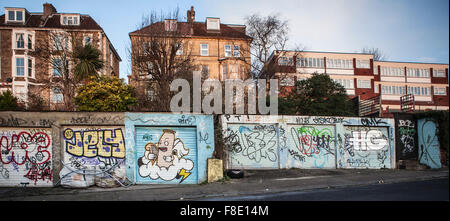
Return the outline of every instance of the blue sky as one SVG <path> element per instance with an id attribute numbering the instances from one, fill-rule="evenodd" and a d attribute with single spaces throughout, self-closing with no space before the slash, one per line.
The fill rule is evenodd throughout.
<path id="1" fill-rule="evenodd" d="M 289 21 L 290 33 L 289 47 L 293 49 L 299 45 L 304 46 L 306 50 L 315 51 L 355 52 L 365 47 L 378 47 L 388 56 L 387 60 L 400 61 L 442 63 L 449 63 L 449 0 L 292 0 L 219 0 L 128 0 L 124 1 L 108 0 L 2 0 L 0 4 L 0 13 L 4 15 L 4 7 L 25 7 L 31 12 L 42 12 L 42 4 L 46 2 L 51 3 L 55 6 L 58 12 L 73 12 L 91 15 L 103 28 L 122 58 L 120 77 L 124 78 L 131 73 L 126 51 L 129 44 L 129 38 L 128 33 L 134 31 L 143 15 L 153 10 L 167 12 L 179 6 L 181 18 L 185 19 L 186 12 L 192 5 L 196 9 L 196 21 L 204 21 L 206 17 L 220 17 L 222 23 L 235 24 L 244 24 L 245 16 L 255 13 L 263 15 L 272 14 L 278 14 L 284 19 Z"/>

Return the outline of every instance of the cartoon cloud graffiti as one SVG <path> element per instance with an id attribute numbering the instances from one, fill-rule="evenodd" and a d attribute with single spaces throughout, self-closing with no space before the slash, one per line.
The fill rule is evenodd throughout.
<path id="1" fill-rule="evenodd" d="M 184 181 L 189 175 L 194 166 L 193 161 L 183 158 L 189 153 L 189 149 L 185 148 L 184 144 L 180 139 L 175 137 L 175 131 L 165 129 L 158 142 L 159 143 L 146 143 L 144 155 L 138 160 L 139 172 L 140 177 L 149 177 L 155 180 L 159 178 L 168 181 L 175 179 L 181 179 L 180 183 Z"/>

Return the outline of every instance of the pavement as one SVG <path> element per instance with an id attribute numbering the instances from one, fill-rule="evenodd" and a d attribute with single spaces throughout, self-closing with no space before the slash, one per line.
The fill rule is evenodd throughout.
<path id="1" fill-rule="evenodd" d="M 330 170 L 318 169 L 314 170 L 296 169 L 268 170 L 255 170 L 245 171 L 245 178 L 224 180 L 212 183 L 194 185 L 190 184 L 178 185 L 132 185 L 128 187 L 109 188 L 93 187 L 82 189 L 73 189 L 60 187 L 44 188 L 22 187 L 0 187 L 0 201 L 7 201 L 120 201 L 177 201 L 206 200 L 210 198 L 230 197 L 244 195 L 252 195 L 282 193 L 297 191 L 327 189 L 378 184 L 377 185 L 447 178 L 449 173 L 448 168 L 434 170 L 430 169 L 424 170 L 384 169 L 379 170 L 351 169 L 334 169 Z"/>

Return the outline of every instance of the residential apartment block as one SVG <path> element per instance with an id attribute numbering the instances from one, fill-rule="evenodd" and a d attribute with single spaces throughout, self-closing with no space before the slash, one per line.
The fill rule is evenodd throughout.
<path id="1" fill-rule="evenodd" d="M 270 58 L 270 63 L 275 65 L 275 74 L 280 80 L 280 86 L 288 90 L 294 86 L 296 81 L 311 77 L 313 73 L 324 73 L 329 74 L 330 78 L 344 86 L 350 98 L 358 97 L 361 101 L 373 99 L 375 98 L 379 100 L 380 111 L 379 112 L 380 116 L 389 116 L 389 113 L 401 111 L 401 106 L 400 97 L 409 94 L 414 95 L 414 103 L 416 111 L 428 110 L 449 110 L 448 81 L 448 64 L 441 64 L 408 62 L 374 61 L 373 54 L 300 51 L 275 51 Z"/>
<path id="2" fill-rule="evenodd" d="M 57 76 L 58 72 L 50 62 L 38 56 L 32 56 L 37 49 L 43 48 L 42 43 L 53 44 L 50 36 L 69 36 L 73 39 L 63 39 L 67 46 L 71 51 L 73 42 L 78 41 L 84 45 L 91 44 L 101 51 L 101 58 L 105 64 L 99 75 L 115 76 L 119 77 L 119 63 L 121 59 L 102 28 L 98 24 L 93 18 L 88 15 L 76 13 L 64 13 L 58 12 L 52 4 L 45 3 L 43 6 L 43 12 L 29 12 L 26 8 L 10 7 L 4 7 L 5 13 L 0 16 L 0 92 L 7 90 L 11 90 L 15 96 L 19 98 L 20 102 L 26 103 L 30 92 L 42 97 L 47 104 L 49 105 L 50 109 L 62 101 L 62 95 L 57 88 L 43 88 L 44 82 L 50 75 Z M 52 61 L 58 62 L 58 57 Z"/>
<path id="3" fill-rule="evenodd" d="M 252 38 L 246 35 L 246 27 L 242 25 L 222 24 L 219 18 L 208 17 L 205 21 L 195 21 L 195 12 L 193 7 L 187 11 L 187 21 L 180 21 L 173 19 L 168 19 L 158 22 L 152 24 L 130 33 L 129 34 L 133 51 L 144 48 L 151 35 L 159 34 L 155 31 L 159 25 L 167 32 L 177 32 L 183 39 L 181 48 L 176 55 L 187 55 L 191 56 L 196 70 L 201 71 L 206 78 L 218 79 L 222 81 L 226 79 L 246 79 L 249 77 L 250 65 L 250 45 Z M 130 84 L 138 88 L 142 85 L 142 81 L 152 81 L 151 77 L 146 73 L 142 73 L 136 65 L 136 58 L 132 56 L 132 73 L 129 77 Z M 142 37 L 144 40 L 139 41 Z"/>

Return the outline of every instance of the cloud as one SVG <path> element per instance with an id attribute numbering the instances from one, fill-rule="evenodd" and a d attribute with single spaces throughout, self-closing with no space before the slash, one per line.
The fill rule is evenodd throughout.
<path id="1" fill-rule="evenodd" d="M 160 178 L 166 181 L 169 181 L 175 179 L 181 169 L 185 169 L 186 171 L 190 171 L 193 169 L 194 165 L 193 161 L 189 160 L 190 159 L 179 158 L 176 156 L 174 156 L 173 165 L 169 166 L 169 168 L 161 167 L 160 167 L 155 163 L 154 162 L 153 166 L 151 162 L 147 162 L 147 164 L 141 165 L 139 169 L 139 172 L 140 176 L 145 177 L 149 177 L 154 180 Z"/>

